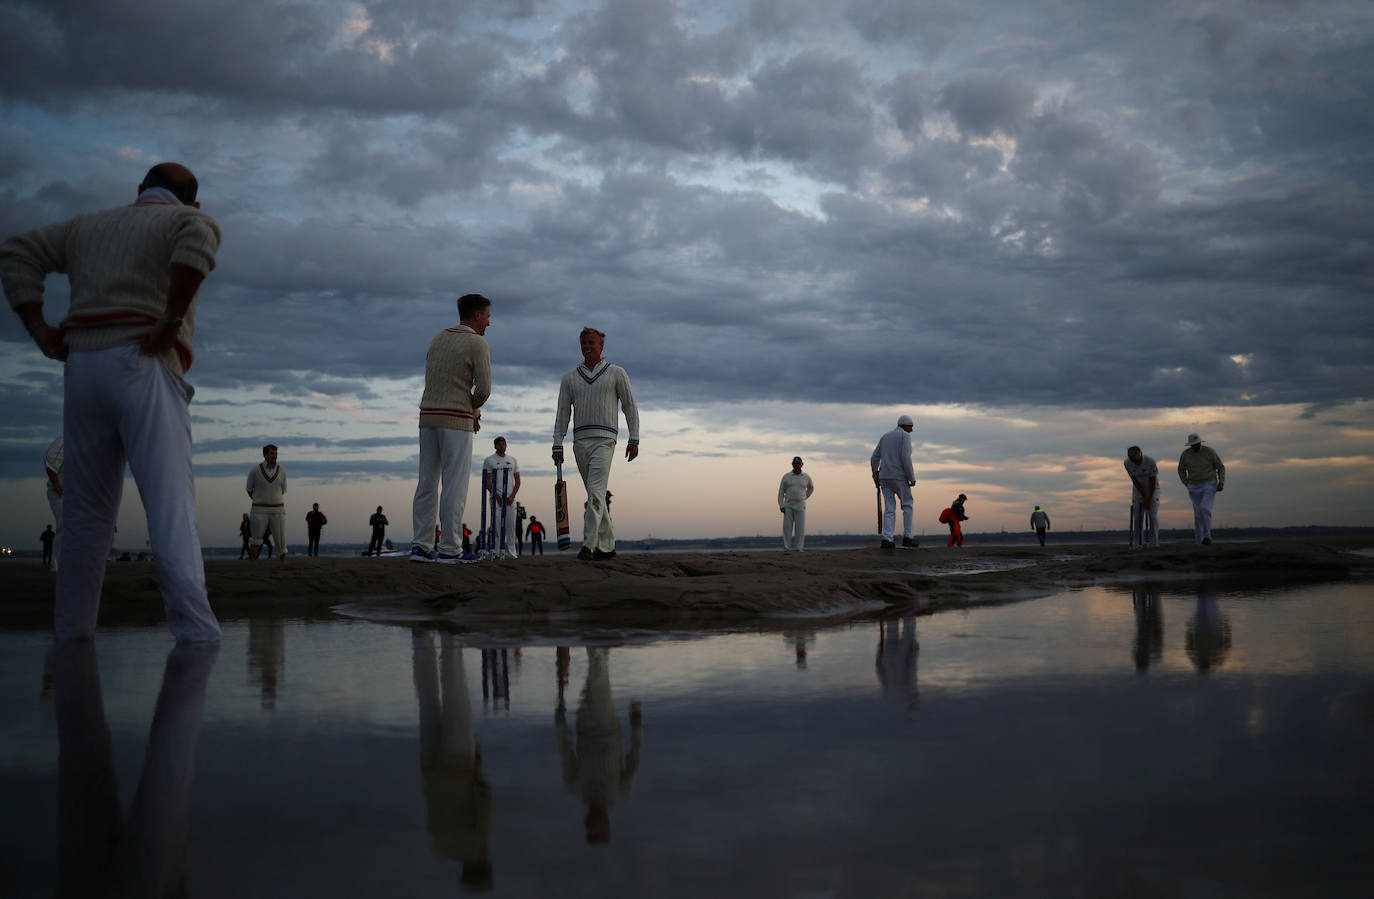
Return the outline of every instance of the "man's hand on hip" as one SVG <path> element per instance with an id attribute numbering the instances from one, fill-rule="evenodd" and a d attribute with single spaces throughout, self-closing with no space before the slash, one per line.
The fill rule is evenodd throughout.
<path id="1" fill-rule="evenodd" d="M 170 349 L 174 346 L 178 328 L 167 319 L 163 318 L 158 320 L 151 331 L 144 335 L 140 343 L 140 348 L 143 353 L 157 356 Z"/>

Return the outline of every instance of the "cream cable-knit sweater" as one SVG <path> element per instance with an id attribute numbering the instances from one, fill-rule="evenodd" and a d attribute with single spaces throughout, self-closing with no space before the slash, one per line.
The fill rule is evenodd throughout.
<path id="1" fill-rule="evenodd" d="M 283 466 L 277 464 L 271 472 L 266 470 L 265 463 L 260 463 L 249 471 L 246 482 L 246 489 L 252 500 L 252 506 L 266 510 L 280 509 L 284 508 L 284 498 L 287 491 L 287 481 Z"/>
<path id="2" fill-rule="evenodd" d="M 564 375 L 561 382 L 553 439 L 555 451 L 560 451 L 572 417 L 574 440 L 586 437 L 618 437 L 619 412 L 623 410 L 629 434 L 629 445 L 639 445 L 639 417 L 628 376 L 624 369 L 603 359 L 591 372 L 582 365 Z"/>
<path id="3" fill-rule="evenodd" d="M 490 396 L 491 380 L 489 349 L 485 340 L 468 326 L 462 324 L 439 332 L 432 341 L 426 356 L 425 388 L 420 403 L 419 428 L 444 428 L 473 431 L 475 421 L 480 417 L 478 410 Z"/>
<path id="4" fill-rule="evenodd" d="M 142 202 L 83 215 L 10 238 L 0 248 L 0 277 L 11 308 L 43 301 L 45 276 L 50 273 L 67 273 L 71 287 L 70 313 L 61 323 L 68 328 L 66 342 L 72 351 L 89 351 L 138 342 L 165 313 L 172 264 L 184 265 L 206 275 L 213 270 L 221 236 L 214 219 L 192 206 Z M 186 311 L 174 348 L 161 357 L 175 373 L 182 375 L 192 365 L 195 301 Z"/>

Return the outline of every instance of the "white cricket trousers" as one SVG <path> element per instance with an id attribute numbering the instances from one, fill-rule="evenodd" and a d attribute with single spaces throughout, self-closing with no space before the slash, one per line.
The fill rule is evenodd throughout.
<path id="1" fill-rule="evenodd" d="M 461 554 L 461 529 L 471 471 L 473 432 L 449 428 L 421 427 L 419 431 L 419 471 L 412 512 L 413 534 L 412 545 L 430 553 L 434 545 L 434 535 L 436 524 L 442 532 L 439 544 L 439 553 L 455 557 Z"/>
<path id="2" fill-rule="evenodd" d="M 1213 480 L 1202 484 L 1190 484 L 1186 485 L 1194 509 L 1195 542 L 1201 544 L 1204 539 L 1211 540 L 1211 530 L 1212 514 L 1218 481 Z"/>
<path id="3" fill-rule="evenodd" d="M 107 556 L 111 550 L 127 462 L 145 508 L 155 568 L 170 629 L 179 641 L 219 641 L 221 629 L 208 601 L 196 517 L 189 402 L 194 389 L 157 359 L 130 345 L 101 350 L 71 353 L 65 367 L 64 412 L 64 555 L 56 583 L 55 629 L 58 640 L 88 639 L 94 635 Z"/>
<path id="4" fill-rule="evenodd" d="M 783 529 L 782 538 L 784 550 L 804 551 L 805 534 L 805 506 L 797 506 L 785 505 L 783 512 Z"/>
<path id="5" fill-rule="evenodd" d="M 575 440 L 573 447 L 575 460 L 584 483 L 587 499 L 584 516 L 583 546 L 608 553 L 615 550 L 615 542 L 607 499 L 609 475 L 616 448 L 616 440 L 604 437 L 589 437 Z"/>
<path id="6" fill-rule="evenodd" d="M 884 505 L 882 538 L 886 541 L 894 541 L 894 536 L 896 517 L 896 507 L 899 500 L 903 514 L 904 538 L 914 538 L 914 502 L 910 485 L 903 479 L 882 478 L 879 483 Z"/>

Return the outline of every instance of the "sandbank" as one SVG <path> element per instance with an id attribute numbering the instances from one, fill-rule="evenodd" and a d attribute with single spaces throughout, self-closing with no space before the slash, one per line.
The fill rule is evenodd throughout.
<path id="1" fill-rule="evenodd" d="M 802 618 L 817 623 L 936 611 L 1026 599 L 1093 584 L 1137 584 L 1203 580 L 1256 588 L 1374 577 L 1372 536 L 1282 539 L 1198 546 L 1177 543 L 1142 551 L 1111 544 L 937 547 L 884 552 L 876 548 L 803 552 L 689 552 L 624 554 L 603 563 L 578 561 L 570 551 L 509 561 L 447 566 L 416 564 L 401 558 L 316 558 L 292 556 L 286 562 L 213 560 L 206 563 L 208 589 L 215 612 L 225 621 L 258 617 L 267 612 L 295 618 L 326 618 L 338 615 L 388 621 L 436 621 L 458 629 L 548 633 L 607 628 L 656 631 L 704 631 L 787 627 Z M 101 626 L 152 624 L 164 620 L 155 569 L 150 561 L 109 564 L 102 599 Z M 0 601 L 0 627 L 50 628 L 54 576 L 37 565 L 12 564 L 1 569 L 7 598 Z"/>

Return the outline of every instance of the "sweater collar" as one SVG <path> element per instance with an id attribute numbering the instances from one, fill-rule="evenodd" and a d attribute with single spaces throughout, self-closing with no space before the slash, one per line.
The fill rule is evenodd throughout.
<path id="1" fill-rule="evenodd" d="M 147 188 L 140 192 L 134 205 L 170 205 L 179 206 L 184 205 L 170 190 L 160 187 Z"/>

